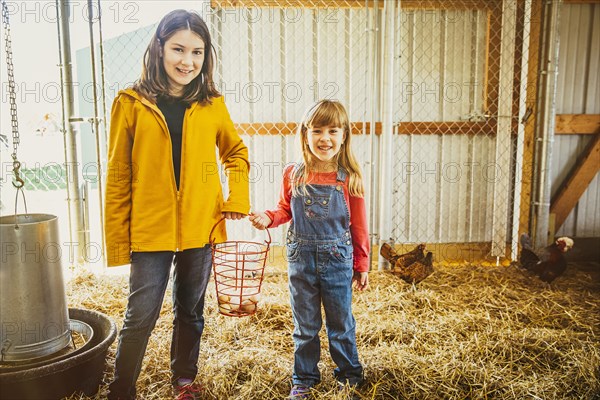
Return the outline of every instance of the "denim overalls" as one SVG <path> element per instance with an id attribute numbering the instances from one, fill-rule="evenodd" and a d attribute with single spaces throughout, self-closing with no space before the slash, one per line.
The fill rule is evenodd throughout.
<path id="1" fill-rule="evenodd" d="M 289 265 L 289 285 L 295 329 L 293 335 L 295 346 L 293 376 L 293 384 L 298 385 L 312 386 L 320 381 L 320 373 L 317 365 L 320 359 L 320 347 L 319 332 L 322 326 L 321 303 L 324 307 L 330 354 L 337 366 L 334 372 L 337 380 L 344 383 L 357 384 L 363 380 L 363 369 L 358 359 L 355 332 L 355 321 L 351 310 L 352 292 L 351 281 L 353 274 L 353 251 L 352 240 L 349 228 L 349 211 L 344 195 L 343 184 L 346 178 L 346 172 L 340 169 L 337 174 L 337 185 L 324 185 L 314 184 L 306 186 L 308 194 L 304 194 L 301 186 L 299 196 L 293 196 L 291 200 L 292 221 L 287 236 L 287 254 Z"/>

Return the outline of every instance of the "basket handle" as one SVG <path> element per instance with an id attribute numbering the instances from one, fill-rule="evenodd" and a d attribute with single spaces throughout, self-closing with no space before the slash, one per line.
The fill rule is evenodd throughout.
<path id="1" fill-rule="evenodd" d="M 215 238 L 212 237 L 215 229 L 220 223 L 226 219 L 225 217 L 221 217 L 214 225 L 211 230 L 209 234 L 209 241 L 212 246 L 215 242 Z M 268 228 L 265 228 L 266 231 L 268 236 L 268 240 L 264 242 L 266 242 L 267 246 L 270 246 L 272 240 L 271 235 Z"/>

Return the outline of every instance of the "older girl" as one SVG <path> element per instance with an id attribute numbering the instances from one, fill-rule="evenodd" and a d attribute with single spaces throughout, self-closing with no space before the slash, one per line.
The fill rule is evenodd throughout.
<path id="1" fill-rule="evenodd" d="M 223 216 L 229 219 L 240 219 L 249 212 L 248 151 L 233 125 L 223 99 L 214 87 L 212 76 L 214 63 L 210 33 L 205 23 L 198 14 L 180 9 L 169 13 L 161 20 L 145 53 L 141 77 L 132 87 L 119 93 L 113 104 L 109 145 L 105 220 L 108 262 L 110 267 L 130 263 L 130 290 L 123 328 L 120 332 L 115 365 L 115 376 L 109 388 L 109 399 L 134 399 L 136 394 L 135 384 L 139 375 L 148 340 L 157 320 L 173 263 L 173 334 L 171 348 L 171 367 L 173 388 L 177 399 L 198 399 L 199 386 L 193 383 L 196 377 L 200 341 L 204 325 L 204 299 L 211 268 L 209 233 L 212 226 Z M 228 177 L 229 196 L 224 200 L 219 177 L 215 147 Z M 215 232 L 216 240 L 225 240 L 225 230 Z"/>

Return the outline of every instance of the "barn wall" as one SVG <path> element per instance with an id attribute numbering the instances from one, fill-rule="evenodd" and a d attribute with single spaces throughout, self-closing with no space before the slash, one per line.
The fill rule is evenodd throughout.
<path id="1" fill-rule="evenodd" d="M 393 240 L 400 242 L 483 242 L 492 240 L 492 216 L 493 168 L 496 138 L 472 133 L 477 135 L 397 135 L 394 139 L 393 228 Z M 483 11 L 417 11 L 402 11 L 397 31 L 398 43 L 395 76 L 396 81 L 395 118 L 396 122 L 415 121 L 464 121 L 470 118 L 483 119 L 483 97 L 487 14 Z"/>
<path id="2" fill-rule="evenodd" d="M 335 98 L 347 105 L 352 122 L 378 122 L 381 89 L 382 49 L 373 27 L 381 22 L 372 10 L 361 8 L 272 8 L 211 9 L 204 15 L 211 30 L 218 62 L 215 77 L 235 124 L 297 123 L 306 108 L 318 98 Z M 353 136 L 354 148 L 364 172 L 367 204 L 371 214 L 371 229 L 376 232 L 377 215 L 384 213 L 391 218 L 393 229 L 391 239 L 397 242 L 463 243 L 500 242 L 510 241 L 511 201 L 515 139 L 515 131 L 495 129 L 450 133 L 441 131 L 428 134 L 394 134 L 393 182 L 389 185 L 379 182 L 377 171 L 380 137 L 363 132 Z M 499 35 L 493 49 L 486 48 L 492 13 L 485 10 L 400 10 L 396 18 L 394 123 L 431 122 L 443 124 L 499 118 L 498 110 L 489 116 L 485 85 L 489 79 L 490 63 L 505 84 L 502 88 L 505 102 L 495 106 L 506 108 L 513 89 L 515 10 L 516 1 L 503 1 L 507 17 L 493 28 L 507 36 L 503 42 Z M 244 135 L 252 163 L 251 183 L 252 209 L 259 210 L 273 207 L 278 199 L 282 168 L 295 159 L 295 136 L 274 133 L 269 135 Z M 107 76 L 110 87 L 122 87 L 139 73 L 139 67 L 122 65 L 123 54 L 141 53 L 154 29 L 149 26 L 105 42 Z M 390 191 L 393 207 L 389 210 L 377 210 L 377 195 L 383 190 Z M 232 231 L 246 238 L 257 235 L 248 224 L 233 223 Z M 272 232 L 275 243 L 282 243 L 284 227 Z M 108 90 L 108 108 L 115 91 Z"/>
<path id="3" fill-rule="evenodd" d="M 559 67 L 556 98 L 556 114 L 600 114 L 600 82 L 599 78 L 600 60 L 600 4 L 563 4 L 560 16 L 560 29 Z M 597 174 L 557 234 L 582 237 L 600 237 L 600 178 Z M 552 151 L 553 163 L 551 171 L 552 193 L 555 194 L 561 183 L 574 165 L 577 159 L 591 139 L 593 135 L 556 135 Z"/>
<path id="4" fill-rule="evenodd" d="M 316 99 L 326 97 L 339 99 L 348 106 L 351 120 L 355 122 L 369 122 L 372 100 L 370 89 L 370 56 L 375 58 L 372 41 L 365 29 L 374 24 L 366 9 L 259 9 L 250 13 L 244 8 L 217 11 L 212 16 L 212 27 L 220 62 L 217 77 L 221 83 L 233 120 L 240 123 L 297 122 L 308 105 Z M 370 159 L 378 154 L 379 137 L 357 135 L 353 140 L 367 179 L 367 198 L 377 213 L 389 213 L 393 223 L 392 240 L 404 242 L 488 242 L 494 239 L 492 233 L 496 168 L 501 174 L 510 175 L 510 154 L 502 154 L 502 165 L 498 165 L 496 136 L 472 132 L 475 134 L 441 135 L 394 135 L 394 167 L 392 189 L 392 210 L 377 210 L 376 198 L 369 193 L 378 189 L 376 170 L 371 170 Z M 486 32 L 489 17 L 486 11 L 403 10 L 397 14 L 394 122 L 484 120 L 484 87 L 486 68 Z M 292 161 L 293 138 L 259 136 L 248 140 L 256 167 Z M 253 203 L 258 209 L 273 203 L 279 182 L 254 181 Z M 507 210 L 496 219 L 508 220 Z M 378 87 L 380 79 L 376 78 L 373 83 Z"/>

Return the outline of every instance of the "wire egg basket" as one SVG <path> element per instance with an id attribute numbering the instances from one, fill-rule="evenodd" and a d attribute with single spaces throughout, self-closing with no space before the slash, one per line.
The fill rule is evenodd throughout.
<path id="1" fill-rule="evenodd" d="M 257 311 L 264 274 L 264 270 L 271 242 L 270 231 L 266 229 L 268 239 L 263 242 L 243 241 L 227 241 L 220 243 L 216 243 L 213 237 L 213 233 L 218 224 L 226 218 L 222 218 L 213 227 L 209 236 L 211 248 L 213 273 L 219 310 L 219 314 L 235 317 L 241 317 L 253 315 Z"/>

